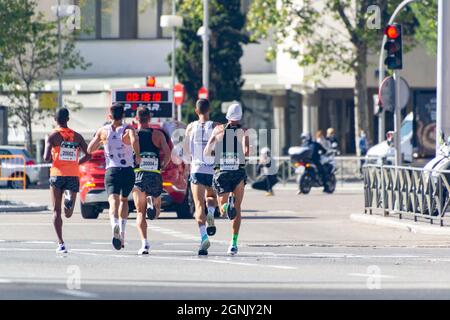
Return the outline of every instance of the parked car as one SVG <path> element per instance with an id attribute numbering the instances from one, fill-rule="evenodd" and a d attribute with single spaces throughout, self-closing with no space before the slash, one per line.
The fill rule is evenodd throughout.
<path id="1" fill-rule="evenodd" d="M 31 184 L 36 184 L 39 180 L 39 167 L 30 167 L 31 165 L 35 165 L 36 163 L 32 156 L 30 154 L 25 148 L 5 145 L 1 145 L 0 148 L 0 156 L 4 156 L 17 155 L 23 156 L 25 160 L 25 165 L 27 166 L 24 170 L 22 161 L 4 160 L 1 161 L 1 174 L 2 180 L 0 180 L 0 187 L 6 187 L 16 189 L 23 189 L 23 181 L 16 180 L 12 181 L 3 180 L 4 178 L 19 177 L 23 177 L 25 173 L 27 187 Z"/>
<path id="2" fill-rule="evenodd" d="M 96 219 L 103 210 L 109 208 L 104 184 L 105 168 L 105 159 L 103 150 L 97 150 L 92 155 L 91 160 L 80 166 L 81 175 L 80 182 L 80 196 L 81 212 L 84 219 Z M 162 210 L 175 210 L 178 218 L 185 219 L 192 218 L 194 214 L 194 205 L 189 186 L 187 168 L 183 163 L 179 165 L 170 162 L 168 166 L 162 173 L 163 181 Z M 160 130 L 165 136 L 171 151 L 173 150 L 174 146 L 168 131 L 171 126 L 163 126 L 160 124 L 152 124 L 151 127 L 156 130 Z M 134 205 L 131 193 L 129 199 L 130 210 L 134 210 Z M 163 156 L 161 151 L 161 157 Z"/>

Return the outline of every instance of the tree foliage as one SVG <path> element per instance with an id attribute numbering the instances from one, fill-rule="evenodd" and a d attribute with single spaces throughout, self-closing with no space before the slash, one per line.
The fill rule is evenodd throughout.
<path id="1" fill-rule="evenodd" d="M 272 37 L 275 45 L 268 50 L 267 59 L 274 59 L 278 51 L 282 50 L 298 61 L 299 65 L 311 69 L 306 80 L 317 84 L 335 72 L 355 75 L 355 136 L 359 136 L 359 130 L 362 129 L 370 135 L 371 119 L 367 106 L 368 101 L 367 92 L 366 73 L 368 65 L 367 55 L 379 51 L 383 30 L 390 15 L 401 0 L 329 0 L 325 1 L 307 0 L 300 1 L 290 0 L 253 0 L 248 17 L 248 29 L 252 34 L 251 39 L 255 41 L 261 39 Z M 407 33 L 414 31 L 414 18 L 410 9 L 406 9 L 399 18 L 406 26 Z M 380 25 L 375 27 L 369 24 L 374 17 L 371 8 L 379 8 Z"/>
<path id="2" fill-rule="evenodd" d="M 417 30 L 415 34 L 416 38 L 419 42 L 424 44 L 429 54 L 436 54 L 437 50 L 437 32 L 438 10 L 438 5 L 437 0 L 424 0 L 420 2 L 412 4 L 412 9 L 418 22 Z"/>
<path id="3" fill-rule="evenodd" d="M 243 52 L 242 45 L 248 43 L 248 37 L 244 30 L 246 16 L 241 13 L 241 0 L 209 0 L 211 37 L 210 41 L 210 83 L 209 94 L 212 105 L 211 117 L 219 121 L 225 120 L 219 106 L 224 101 L 241 100 L 241 89 L 244 84 L 240 62 Z M 177 31 L 177 36 L 182 45 L 177 49 L 176 60 L 176 71 L 179 81 L 184 84 L 187 92 L 187 103 L 184 109 L 186 121 L 193 120 L 193 112 L 198 90 L 202 87 L 202 54 L 203 44 L 197 32 L 203 24 L 203 0 L 181 0 L 178 5 L 179 13 L 184 19 L 184 26 Z"/>
<path id="4" fill-rule="evenodd" d="M 22 127 L 26 130 L 28 148 L 32 153 L 32 122 L 41 121 L 54 114 L 54 110 L 49 110 L 38 107 L 36 102 L 38 94 L 43 88 L 43 80 L 57 78 L 58 45 L 57 22 L 46 20 L 42 13 L 36 11 L 37 2 L 33 0 L 20 0 L 14 1 L 0 0 L 0 53 L 3 57 L 0 69 L 0 88 L 3 93 L 8 96 L 11 102 L 9 106 L 9 113 L 16 121 L 13 125 Z M 62 52 L 63 70 L 72 69 L 78 67 L 84 69 L 89 66 L 75 49 L 73 38 L 66 34 L 62 36 L 63 45 Z"/>

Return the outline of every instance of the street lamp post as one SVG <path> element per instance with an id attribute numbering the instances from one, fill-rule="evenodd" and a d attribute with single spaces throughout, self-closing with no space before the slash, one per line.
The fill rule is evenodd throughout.
<path id="1" fill-rule="evenodd" d="M 203 36 L 202 34 L 203 40 L 203 86 L 207 89 L 209 90 L 209 4 L 208 0 L 204 0 L 203 11 L 204 18 L 203 29 Z"/>
<path id="2" fill-rule="evenodd" d="M 58 96 L 58 108 L 62 108 L 63 106 L 63 98 L 62 79 L 62 58 L 61 53 L 62 49 L 61 36 L 61 13 L 60 15 L 61 7 L 61 0 L 58 0 L 58 4 L 56 12 L 57 18 L 58 43 Z"/>
<path id="3" fill-rule="evenodd" d="M 176 81 L 176 28 L 183 26 L 183 18 L 176 15 L 176 0 L 172 0 L 172 15 L 161 15 L 160 26 L 163 28 L 172 28 L 172 68 L 171 72 L 172 82 L 172 90 L 174 89 Z M 172 102 L 172 116 L 175 120 L 175 102 Z M 181 121 L 180 116 L 178 116 L 178 121 Z M 180 115 L 180 112 L 177 113 Z"/>

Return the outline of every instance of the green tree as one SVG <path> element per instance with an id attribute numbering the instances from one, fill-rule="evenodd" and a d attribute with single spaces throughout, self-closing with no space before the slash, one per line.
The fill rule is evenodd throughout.
<path id="1" fill-rule="evenodd" d="M 420 3 L 414 3 L 411 5 L 415 16 L 418 22 L 418 26 L 415 34 L 416 38 L 419 42 L 424 44 L 429 54 L 436 54 L 437 50 L 437 31 L 438 11 L 438 7 L 437 0 L 424 0 Z"/>
<path id="2" fill-rule="evenodd" d="M 363 129 L 368 135 L 369 140 L 373 142 L 371 126 L 372 119 L 367 106 L 368 101 L 366 73 L 368 65 L 368 55 L 379 51 L 383 29 L 390 15 L 401 0 L 329 0 L 325 1 L 305 0 L 300 5 L 298 1 L 286 0 L 253 0 L 248 17 L 248 29 L 252 34 L 251 40 L 263 39 L 272 36 L 275 44 L 268 52 L 267 59 L 274 59 L 278 50 L 289 53 L 291 57 L 297 60 L 300 66 L 313 68 L 308 81 L 317 82 L 330 76 L 332 72 L 337 71 L 346 74 L 353 74 L 355 82 L 354 92 L 355 116 L 355 137 L 359 137 L 359 130 Z M 370 10 L 371 6 L 377 6 L 381 13 L 381 28 L 372 27 L 368 24 L 373 17 Z M 402 23 L 406 22 L 413 25 L 413 18 L 411 10 L 406 9 L 399 19 Z M 415 28 L 404 28 L 411 31 Z M 359 147 L 355 138 L 358 152 Z"/>
<path id="3" fill-rule="evenodd" d="M 243 53 L 242 44 L 248 43 L 248 37 L 244 30 L 246 16 L 241 13 L 241 0 L 211 0 L 209 4 L 211 37 L 210 42 L 210 83 L 209 94 L 212 106 L 211 117 L 218 121 L 223 121 L 225 116 L 221 113 L 220 106 L 223 101 L 241 100 L 241 89 L 244 84 L 240 62 Z M 190 122 L 194 117 L 193 111 L 198 89 L 202 86 L 202 51 L 203 45 L 201 39 L 196 33 L 203 23 L 203 9 L 202 0 L 182 0 L 178 3 L 179 13 L 184 19 L 184 26 L 177 31 L 177 36 L 182 45 L 177 49 L 176 62 L 176 70 L 179 81 L 184 84 L 187 92 L 187 100 L 184 117 Z"/>
<path id="4" fill-rule="evenodd" d="M 54 111 L 37 107 L 37 97 L 43 88 L 43 81 L 47 79 L 53 79 L 57 77 L 58 45 L 57 22 L 46 20 L 42 13 L 37 12 L 37 2 L 33 0 L 19 0 L 15 1 L 5 0 L 0 0 L 0 54 L 3 58 L 0 69 L 0 88 L 3 94 L 8 96 L 10 100 L 9 113 L 17 122 L 12 125 L 24 127 L 26 133 L 27 141 L 27 148 L 30 152 L 34 152 L 32 143 L 33 139 L 32 122 L 41 121 L 53 115 Z M 89 66 L 75 49 L 73 38 L 66 33 L 62 36 L 63 44 L 62 56 L 63 60 L 63 70 L 78 68 L 84 69 Z M 71 104 L 71 106 L 79 107 L 79 105 Z"/>

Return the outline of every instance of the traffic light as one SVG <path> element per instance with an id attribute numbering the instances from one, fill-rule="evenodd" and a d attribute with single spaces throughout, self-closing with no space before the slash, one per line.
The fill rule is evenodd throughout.
<path id="1" fill-rule="evenodd" d="M 397 24 L 391 24 L 385 29 L 385 33 L 387 37 L 387 41 L 384 48 L 387 52 L 387 57 L 385 60 L 385 64 L 389 70 L 400 70 L 403 68 L 402 59 L 402 29 L 401 25 Z"/>
<path id="2" fill-rule="evenodd" d="M 153 76 L 147 76 L 146 81 L 146 86 L 149 87 L 155 87 L 156 83 L 156 78 Z"/>

